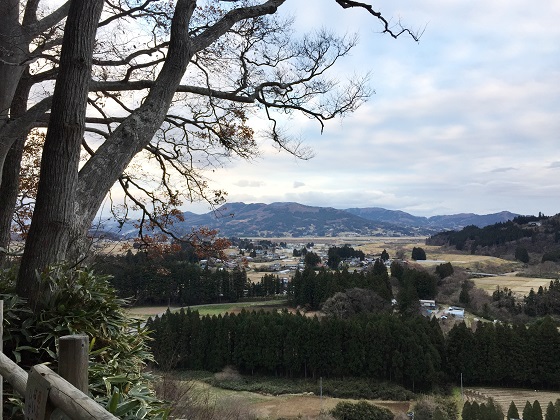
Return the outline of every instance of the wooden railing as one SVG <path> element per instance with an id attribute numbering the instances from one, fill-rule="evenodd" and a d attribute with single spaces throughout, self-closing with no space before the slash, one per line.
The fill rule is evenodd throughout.
<path id="1" fill-rule="evenodd" d="M 31 420 L 43 420 L 51 418 L 63 419 L 67 418 L 79 420 L 118 419 L 88 396 L 88 379 L 87 375 L 89 340 L 86 335 L 72 335 L 59 338 L 59 375 L 43 364 L 33 366 L 29 373 L 25 371 L 0 351 L 0 384 L 3 377 L 13 388 L 17 393 L 24 397 L 25 408 L 24 410 L 25 418 Z M 3 325 L 3 302 L 0 300 L 0 325 Z M 2 343 L 2 330 L 0 326 L 0 343 Z M 2 419 L 2 407 L 0 403 L 0 420 Z"/>

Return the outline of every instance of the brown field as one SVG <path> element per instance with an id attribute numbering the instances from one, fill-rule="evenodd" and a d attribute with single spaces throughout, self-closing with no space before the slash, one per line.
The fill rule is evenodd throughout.
<path id="1" fill-rule="evenodd" d="M 520 277 L 513 275 L 505 275 L 500 276 L 477 278 L 473 278 L 475 285 L 480 288 L 491 294 L 495 291 L 497 287 L 504 288 L 506 287 L 511 290 L 516 294 L 520 296 L 524 296 L 528 294 L 532 288 L 535 292 L 538 290 L 539 286 L 548 287 L 551 279 L 526 277 Z"/>
<path id="2" fill-rule="evenodd" d="M 166 306 L 141 306 L 135 307 L 126 308 L 126 311 L 131 315 L 137 317 L 143 317 L 147 318 L 147 317 L 156 315 L 161 314 L 167 311 L 168 307 Z M 179 307 L 169 307 L 170 311 L 174 311 L 179 309 Z"/>
<path id="3" fill-rule="evenodd" d="M 273 419 L 317 419 L 320 415 L 333 409 L 340 401 L 351 401 L 356 402 L 359 400 L 345 400 L 334 398 L 325 398 L 321 399 L 319 396 L 289 395 L 283 395 L 281 396 L 269 396 L 266 400 L 249 406 L 252 412 L 256 414 L 258 418 Z M 410 403 L 408 402 L 382 401 L 372 400 L 371 403 L 387 408 L 395 414 L 404 413 L 408 411 Z"/>
<path id="4" fill-rule="evenodd" d="M 226 303 L 219 303 L 199 305 L 189 306 L 193 310 L 197 310 L 202 315 L 215 315 L 229 313 L 239 313 L 244 309 L 249 311 L 256 310 L 272 311 L 285 308 L 287 303 L 286 299 L 276 299 L 272 300 Z M 136 307 L 131 307 L 126 309 L 129 314 L 133 316 L 145 319 L 152 316 L 165 313 L 168 308 L 167 306 L 140 306 Z M 172 312 L 178 311 L 180 307 L 168 307 Z M 295 309 L 288 309 L 292 312 L 295 312 Z M 310 311 L 309 314 L 315 314 Z"/>
<path id="5" fill-rule="evenodd" d="M 341 401 L 351 401 L 355 402 L 359 400 L 332 398 L 309 394 L 287 394 L 275 396 L 243 391 L 235 391 L 216 388 L 199 381 L 194 381 L 197 390 L 208 393 L 209 401 L 217 407 L 226 407 L 237 406 L 261 419 L 321 419 L 323 414 L 331 410 Z M 410 401 L 392 401 L 368 400 L 368 402 L 387 408 L 396 414 L 405 413 L 409 410 Z"/>
<path id="6" fill-rule="evenodd" d="M 512 400 L 514 402 L 520 414 L 528 400 L 532 405 L 537 399 L 544 413 L 549 402 L 555 402 L 560 396 L 560 392 L 542 391 L 538 390 L 522 389 L 492 388 L 465 388 L 465 397 L 470 400 L 476 400 L 479 402 L 492 397 L 496 402 L 500 404 L 505 414 L 506 413 Z"/>
<path id="7" fill-rule="evenodd" d="M 405 250 L 407 255 L 409 255 L 413 247 L 423 247 L 428 253 L 425 243 L 425 237 L 398 237 L 394 238 L 369 238 L 369 241 L 363 241 L 364 243 L 355 242 L 358 244 L 358 248 L 364 252 L 365 254 L 378 255 L 385 249 L 391 257 L 395 256 L 397 250 L 401 249 Z"/>

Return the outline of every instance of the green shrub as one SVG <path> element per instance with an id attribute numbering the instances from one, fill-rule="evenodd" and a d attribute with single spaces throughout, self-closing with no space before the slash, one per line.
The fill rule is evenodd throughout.
<path id="1" fill-rule="evenodd" d="M 41 279 L 44 292 L 38 306 L 32 312 L 13 291 L 15 271 L 4 271 L 0 273 L 0 298 L 5 300 L 4 312 L 5 322 L 4 341 L 4 353 L 11 357 L 25 369 L 39 363 L 47 363 L 56 372 L 58 338 L 66 335 L 86 334 L 90 339 L 89 382 L 89 392 L 96 401 L 121 418 L 166 418 L 168 410 L 165 404 L 156 398 L 152 385 L 154 377 L 145 371 L 146 363 L 154 360 L 148 348 L 148 331 L 139 321 L 128 316 L 124 308 L 128 301 L 116 297 L 115 290 L 110 286 L 107 276 L 101 276 L 89 270 L 68 269 L 62 266 L 57 266 L 45 271 Z"/>
<path id="2" fill-rule="evenodd" d="M 310 392 L 318 395 L 320 391 L 317 380 L 262 377 L 258 376 L 240 376 L 234 379 L 221 378 L 219 374 L 211 376 L 207 376 L 199 379 L 213 386 L 236 391 L 245 391 L 276 395 Z M 344 379 L 324 379 L 322 385 L 323 395 L 335 398 L 374 399 L 400 401 L 407 401 L 415 398 L 415 394 L 399 385 L 387 383 L 381 383 L 361 378 L 348 378 Z"/>
<path id="3" fill-rule="evenodd" d="M 415 403 L 413 408 L 415 420 L 424 420 L 433 419 L 437 417 L 449 420 L 458 420 L 459 416 L 458 410 L 456 402 L 453 398 L 438 396 L 425 396 Z"/>
<path id="4" fill-rule="evenodd" d="M 394 416 L 391 411 L 385 408 L 376 406 L 365 401 L 361 401 L 357 403 L 345 402 L 338 403 L 330 413 L 336 420 L 361 420 L 365 419 L 372 420 L 392 420 Z"/>
<path id="5" fill-rule="evenodd" d="M 352 378 L 344 380 L 331 379 L 323 381 L 323 394 L 336 398 L 358 398 L 402 401 L 411 400 L 415 397 L 414 393 L 396 384 L 386 383 L 380 383 L 370 380 L 358 378 Z"/>

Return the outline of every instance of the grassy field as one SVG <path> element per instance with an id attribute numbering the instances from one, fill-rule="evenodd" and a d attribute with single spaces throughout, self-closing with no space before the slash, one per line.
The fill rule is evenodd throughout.
<path id="1" fill-rule="evenodd" d="M 477 278 L 473 278 L 475 285 L 491 294 L 495 291 L 497 287 L 504 288 L 506 287 L 511 290 L 516 294 L 520 296 L 526 296 L 532 288 L 536 293 L 539 287 L 539 286 L 548 287 L 550 283 L 550 279 L 526 277 L 521 277 L 510 275 L 503 275 L 505 276 L 500 276 Z"/>
<path id="2" fill-rule="evenodd" d="M 240 312 L 242 309 L 257 310 L 261 309 L 266 310 L 275 309 L 279 309 L 286 306 L 288 300 L 282 299 L 284 300 L 273 300 L 250 302 L 222 303 L 222 304 L 195 305 L 188 308 L 199 311 L 199 315 L 215 315 Z M 130 314 L 138 317 L 145 318 L 163 313 L 169 308 L 166 306 L 141 306 L 127 309 Z M 178 311 L 181 307 L 170 307 L 170 311 Z"/>
<path id="3" fill-rule="evenodd" d="M 195 400 L 205 402 L 220 410 L 236 407 L 246 415 L 237 418 L 247 418 L 251 415 L 259 419 L 317 419 L 330 418 L 323 415 L 333 409 L 338 402 L 345 401 L 358 402 L 358 399 L 343 398 L 321 397 L 318 381 L 312 391 L 303 392 L 297 389 L 297 384 L 294 390 L 287 390 L 284 386 L 285 381 L 277 378 L 262 378 L 262 381 L 272 389 L 286 389 L 286 391 L 278 395 L 273 390 L 256 392 L 241 390 L 231 390 L 209 385 L 206 381 L 208 373 L 200 372 L 197 379 L 197 373 L 192 377 L 190 372 L 178 373 L 177 378 L 197 396 Z M 393 401 L 374 399 L 368 399 L 367 401 L 387 408 L 396 414 L 409 411 L 410 401 Z"/>
<path id="4" fill-rule="evenodd" d="M 218 406 L 225 403 L 230 404 L 233 402 L 242 406 L 259 419 L 319 419 L 323 413 L 330 411 L 341 401 L 351 401 L 356 402 L 360 400 L 321 397 L 317 395 L 289 394 L 275 396 L 271 395 L 264 395 L 245 391 L 239 392 L 213 388 L 204 383 L 203 385 L 208 392 L 216 393 L 216 403 Z M 394 414 L 405 413 L 409 410 L 410 402 L 404 401 L 365 400 L 372 403 L 390 409 Z"/>

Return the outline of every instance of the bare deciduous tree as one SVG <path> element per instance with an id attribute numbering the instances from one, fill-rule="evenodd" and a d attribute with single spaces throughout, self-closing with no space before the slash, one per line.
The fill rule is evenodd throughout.
<path id="1" fill-rule="evenodd" d="M 277 12 L 286 0 L 195 1 L 121 0 L 105 3 L 100 20 L 92 14 L 83 14 L 83 25 L 97 27 L 95 48 L 83 62 L 91 61 L 93 66 L 86 81 L 75 82 L 79 86 L 61 85 L 63 66 L 60 51 L 92 39 L 91 33 L 69 35 L 70 18 L 61 29 L 72 1 L 51 12 L 41 11 L 40 0 L 7 0 L 0 6 L 0 190 L 10 199 L 0 205 L 0 242 L 5 240 L 17 193 L 17 173 L 26 136 L 32 127 L 49 126 L 41 168 L 38 196 L 18 282 L 18 293 L 33 300 L 37 297 L 37 280 L 34 274 L 50 264 L 67 258 L 69 249 L 79 258 L 80 244 L 103 201 L 115 183 L 120 184 L 127 199 L 151 221 L 165 230 L 164 221 L 182 201 L 203 198 L 220 203 L 222 191 L 210 192 L 201 171 L 234 154 L 248 159 L 256 154 L 259 136 L 266 134 L 278 147 L 303 158 L 309 157 L 307 150 L 284 135 L 279 123 L 283 116 L 300 113 L 318 121 L 322 130 L 324 121 L 355 110 L 370 94 L 363 79 L 353 78 L 344 86 L 326 76 L 337 60 L 347 54 L 355 43 L 355 38 L 340 38 L 323 31 L 294 40 L 288 22 L 279 20 Z M 74 95 L 73 91 L 88 92 L 85 120 L 76 119 L 72 138 L 59 153 L 49 149 L 49 137 L 61 136 L 72 127 L 57 128 L 54 121 L 64 114 L 71 115 L 84 107 L 82 93 Z M 356 7 L 364 9 L 381 22 L 382 30 L 394 37 L 411 32 L 400 27 L 394 32 L 383 16 L 366 3 L 335 0 L 343 8 Z M 135 170 L 139 157 L 154 160 L 161 171 L 158 176 Z M 250 125 L 250 117 L 260 113 L 269 123 L 268 132 L 256 133 Z M 84 162 L 78 170 L 75 157 L 81 154 Z M 170 182 L 173 175 L 179 175 L 183 183 Z M 83 130 L 91 134 L 81 137 Z"/>

